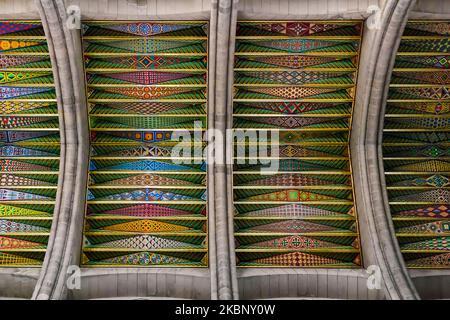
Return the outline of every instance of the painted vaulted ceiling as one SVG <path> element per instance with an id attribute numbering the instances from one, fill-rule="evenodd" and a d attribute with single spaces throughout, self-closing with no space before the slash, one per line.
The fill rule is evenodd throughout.
<path id="1" fill-rule="evenodd" d="M 233 127 L 235 132 L 257 137 L 257 141 L 235 140 L 233 185 L 234 225 L 237 263 L 238 267 L 309 267 L 358 268 L 362 266 L 357 209 L 355 202 L 349 145 L 358 69 L 362 21 L 238 21 L 234 64 Z M 206 142 L 201 134 L 182 141 L 184 146 L 201 152 L 171 157 L 178 140 L 174 136 L 206 130 L 208 23 L 203 21 L 124 22 L 86 21 L 82 29 L 90 128 L 90 161 L 82 259 L 83 266 L 141 266 L 208 267 L 206 164 L 202 157 Z M 449 268 L 450 255 L 448 244 L 450 237 L 450 106 L 449 102 L 450 58 L 448 53 L 450 30 L 449 22 L 410 21 L 406 27 L 396 59 L 389 90 L 383 134 L 383 155 L 386 185 L 395 232 L 407 266 L 413 268 Z M 0 141 L 0 266 L 39 266 L 44 259 L 57 193 L 60 145 L 58 115 L 51 63 L 42 25 L 35 21 L 0 22 L 0 102 L 1 116 Z M 261 160 L 276 160 L 278 172 L 260 172 L 266 166 Z"/>
<path id="2" fill-rule="evenodd" d="M 200 131 L 206 129 L 207 22 L 198 21 L 194 22 L 142 22 L 138 23 L 86 22 L 83 26 L 83 38 L 91 137 L 91 150 L 88 192 L 88 200 L 84 231 L 83 266 L 185 266 L 196 267 L 207 266 L 206 165 L 202 158 L 203 139 L 194 135 L 182 142 L 190 148 L 196 146 L 201 154 L 182 154 L 179 159 L 171 158 L 172 150 L 177 142 L 172 136 L 183 131 L 192 132 L 196 125 Z"/>
<path id="3" fill-rule="evenodd" d="M 45 36 L 41 23 L 33 21 L 16 21 L 12 22 L 0 21 L 0 108 L 1 112 L 0 135 L 0 266 L 38 266 L 42 264 L 45 255 L 53 214 L 57 189 L 60 145 L 58 123 L 58 116 L 52 69 Z"/>
<path id="4" fill-rule="evenodd" d="M 427 22 L 413 21 L 408 23 L 404 32 L 397 55 L 390 85 L 384 128 L 383 151 L 386 182 L 392 216 L 398 241 L 407 266 L 414 268 L 450 268 L 450 255 L 449 251 L 450 231 L 450 114 L 449 106 L 450 64 L 449 48 L 450 22 Z"/>
<path id="5" fill-rule="evenodd" d="M 300 22 L 238 21 L 235 61 L 233 124 L 236 132 L 253 131 L 258 135 L 258 150 L 249 142 L 236 140 L 235 149 L 245 147 L 246 155 L 236 156 L 234 175 L 235 238 L 238 267 L 317 267 L 356 268 L 361 266 L 361 259 L 356 211 L 354 202 L 352 176 L 349 155 L 349 139 L 358 65 L 362 23 L 346 21 Z M 277 172 L 260 173 L 263 157 L 256 161 L 264 147 L 265 139 L 259 136 L 264 130 L 273 130 L 279 134 L 279 141 L 269 144 L 267 156 L 279 162 Z M 276 141 L 272 135 L 268 134 L 270 140 Z"/>

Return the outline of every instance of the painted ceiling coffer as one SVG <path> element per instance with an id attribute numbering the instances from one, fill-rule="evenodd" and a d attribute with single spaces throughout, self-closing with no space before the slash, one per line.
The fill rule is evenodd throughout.
<path id="1" fill-rule="evenodd" d="M 413 268 L 450 268 L 450 218 L 450 90 L 450 58 L 449 51 L 450 23 L 441 21 L 432 22 L 422 21 L 410 21 L 406 26 L 396 58 L 391 80 L 385 116 L 383 139 L 383 153 L 385 176 L 392 218 L 397 238 L 407 266 Z"/>
<path id="2" fill-rule="evenodd" d="M 359 268 L 361 264 L 360 247 L 349 151 L 349 141 L 361 36 L 362 21 L 238 21 L 234 73 L 233 125 L 235 132 L 235 155 L 233 181 L 235 215 L 234 219 L 237 265 L 241 267 L 308 267 Z M 249 138 L 237 138 L 245 132 Z M 261 169 L 270 165 L 271 169 L 261 172 Z M 245 154 L 240 154 L 239 150 L 245 150 Z"/>
<path id="3" fill-rule="evenodd" d="M 205 145 L 203 133 L 206 128 L 207 76 L 207 43 L 208 25 L 205 21 L 124 22 L 105 22 L 97 21 L 83 23 L 83 41 L 90 121 L 91 145 L 87 207 L 85 222 L 82 265 L 87 266 L 168 266 L 200 267 L 208 265 L 207 251 L 206 164 L 201 154 Z M 180 145 L 193 153 L 181 153 L 176 158 L 173 150 Z"/>
<path id="4" fill-rule="evenodd" d="M 60 144 L 58 114 L 52 69 L 47 43 L 41 23 L 37 21 L 0 21 L 0 108 L 1 112 L 0 135 L 0 267 L 19 267 L 40 266 L 44 259 L 50 231 L 56 199 L 59 164 Z"/>

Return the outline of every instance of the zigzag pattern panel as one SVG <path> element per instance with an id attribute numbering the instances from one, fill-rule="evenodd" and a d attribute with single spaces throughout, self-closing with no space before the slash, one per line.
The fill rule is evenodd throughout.
<path id="1" fill-rule="evenodd" d="M 235 155 L 233 181 L 235 214 L 234 219 L 237 265 L 241 267 L 307 267 L 358 268 L 362 265 L 360 250 L 357 217 L 353 196 L 353 186 L 349 155 L 349 137 L 358 65 L 362 23 L 354 21 L 325 22 L 319 21 L 269 21 L 239 21 L 237 31 L 234 77 L 233 125 L 235 133 L 244 133 L 256 140 L 234 139 Z M 261 172 L 267 160 L 278 162 L 277 168 Z M 274 137 L 271 132 L 277 132 L 278 138 Z M 272 130 L 265 135 L 266 130 Z"/>
<path id="2" fill-rule="evenodd" d="M 52 69 L 47 44 L 42 25 L 37 21 L 0 21 L 0 108 L 1 112 L 0 133 L 0 267 L 37 267 L 41 265 L 45 256 L 56 198 L 59 164 L 60 144 L 58 114 Z"/>
<path id="3" fill-rule="evenodd" d="M 450 36 L 450 21 L 410 21 L 407 25 L 397 54 L 386 108 L 383 145 L 383 153 L 386 181 L 392 217 L 398 241 L 407 266 L 411 268 L 450 268 L 450 130 L 450 98 L 449 94 L 450 82 L 450 61 L 448 37 Z"/>
<path id="4" fill-rule="evenodd" d="M 109 266 L 138 267 L 164 266 L 171 267 L 204 267 L 208 265 L 207 251 L 206 166 L 202 155 L 205 144 L 202 134 L 206 127 L 207 49 L 207 23 L 202 21 L 189 22 L 185 21 L 166 22 L 84 22 L 83 27 L 83 40 L 91 135 L 91 147 L 88 190 L 88 202 L 85 223 L 82 265 L 92 267 L 105 267 Z M 183 153 L 173 158 L 174 149 L 181 144 L 187 148 L 199 150 L 200 156 L 196 153 Z M 187 139 L 179 140 L 184 131 L 192 134 Z"/>

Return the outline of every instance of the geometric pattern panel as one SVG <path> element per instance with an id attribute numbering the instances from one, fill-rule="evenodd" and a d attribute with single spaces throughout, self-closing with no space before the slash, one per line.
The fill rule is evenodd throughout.
<path id="1" fill-rule="evenodd" d="M 335 22 L 313 21 L 308 22 L 294 21 L 271 22 L 238 21 L 234 73 L 233 126 L 235 133 L 244 132 L 257 138 L 256 142 L 234 140 L 235 151 L 233 181 L 234 211 L 234 229 L 238 267 L 305 267 L 358 268 L 362 265 L 359 238 L 358 223 L 353 194 L 353 186 L 349 150 L 349 139 L 360 48 L 362 21 L 343 21 Z M 270 134 L 260 136 L 267 130 L 276 131 L 279 136 L 278 142 L 269 144 L 263 156 L 278 161 L 278 170 L 271 172 L 260 172 L 266 165 L 261 160 L 261 151 L 256 149 L 266 147 L 264 143 L 271 140 Z"/>
<path id="2" fill-rule="evenodd" d="M 88 98 L 91 139 L 87 207 L 85 220 L 82 265 L 89 267 L 208 267 L 207 242 L 206 164 L 202 156 L 198 157 L 196 153 L 180 155 L 176 158 L 172 157 L 174 149 L 181 144 L 189 149 L 204 150 L 205 144 L 202 133 L 206 128 L 207 50 L 208 23 L 202 21 L 129 22 L 87 21 L 83 23 L 83 41 Z M 181 140 L 177 138 L 186 131 L 191 134 L 189 138 Z"/>
<path id="3" fill-rule="evenodd" d="M 59 167 L 60 145 L 58 113 L 51 62 L 43 27 L 39 21 L 0 21 L 0 111 L 1 115 L 0 130 L 0 267 L 39 267 L 43 262 L 49 237 L 56 197 Z"/>
<path id="4" fill-rule="evenodd" d="M 448 242 L 450 238 L 450 98 L 449 90 L 450 86 L 450 62 L 448 37 L 450 28 L 450 22 L 410 21 L 406 26 L 397 55 L 389 91 L 384 124 L 383 155 L 387 188 L 393 222 L 401 251 L 408 268 L 450 268 L 450 259 Z"/>

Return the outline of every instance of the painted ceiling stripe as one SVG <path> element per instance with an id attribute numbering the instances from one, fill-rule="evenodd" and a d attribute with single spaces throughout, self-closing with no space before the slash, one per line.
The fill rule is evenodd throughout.
<path id="1" fill-rule="evenodd" d="M 58 115 L 50 60 L 47 54 L 47 46 L 42 25 L 35 21 L 0 21 L 0 50 L 2 54 L 0 58 L 0 97 L 1 101 L 0 110 L 3 116 L 0 125 L 0 201 L 0 266 L 29 267 L 42 265 L 47 245 L 49 231 L 51 226 L 58 178 L 60 144 L 58 129 Z"/>
<path id="2" fill-rule="evenodd" d="M 450 26 L 449 22 L 410 21 L 406 26 L 402 40 L 396 60 L 390 87 L 384 127 L 383 153 L 387 187 L 393 221 L 398 239 L 407 267 L 414 268 L 450 268 L 447 243 L 450 232 L 450 200 L 449 181 L 450 164 L 449 157 L 450 153 L 448 132 L 450 128 L 449 107 L 449 93 L 450 79 L 448 74 L 449 62 L 448 50 L 449 46 L 448 38 Z"/>
<path id="3" fill-rule="evenodd" d="M 91 136 L 91 152 L 88 191 L 88 202 L 85 222 L 82 264 L 86 266 L 146 266 L 176 266 L 205 267 L 208 263 L 207 256 L 206 165 L 202 159 L 197 162 L 190 161 L 193 155 L 186 155 L 187 162 L 177 162 L 171 158 L 173 147 L 180 141 L 176 139 L 177 130 L 194 129 L 196 120 L 202 129 L 206 129 L 206 80 L 207 70 L 206 47 L 207 23 L 200 21 L 181 21 L 176 23 L 148 22 L 129 23 L 117 22 L 85 22 L 83 38 L 86 72 L 88 83 L 88 96 Z M 182 143 L 190 147 L 195 142 L 203 151 L 204 143 L 202 136 L 190 138 Z"/>
<path id="4" fill-rule="evenodd" d="M 361 22 L 349 21 L 330 23 L 320 21 L 310 22 L 256 22 L 238 21 L 235 67 L 234 118 L 233 123 L 235 129 L 248 129 L 259 134 L 265 129 L 277 130 L 279 134 L 278 144 L 270 145 L 262 154 L 276 159 L 278 166 L 277 171 L 266 175 L 259 170 L 264 167 L 261 151 L 243 143 L 236 143 L 235 152 L 241 148 L 246 151 L 245 156 L 237 156 L 234 166 L 235 239 L 236 243 L 237 265 L 244 267 L 320 267 L 359 268 L 361 264 L 356 212 L 354 208 L 351 174 L 349 163 L 349 134 L 359 50 Z M 327 56 L 309 55 L 313 52 L 327 52 Z M 267 138 L 259 138 L 257 142 L 261 145 Z M 342 53 L 351 54 L 352 58 L 342 57 Z"/>

